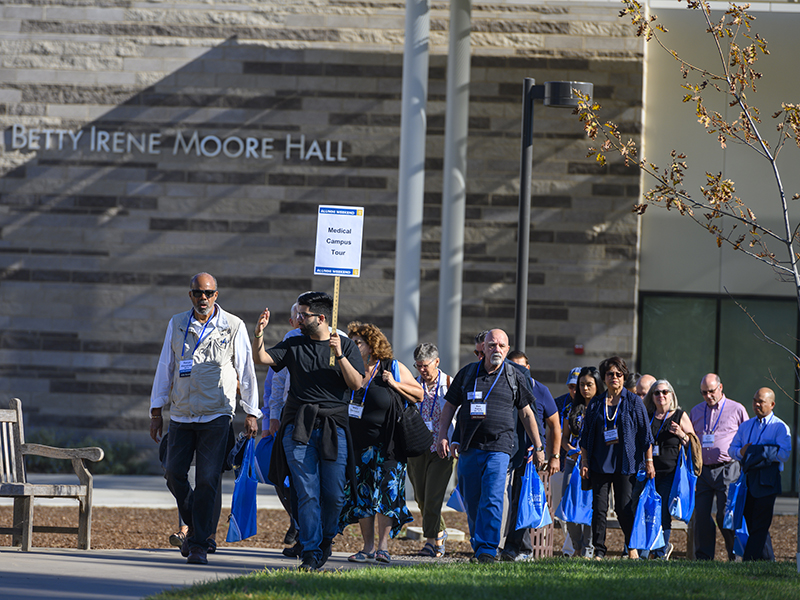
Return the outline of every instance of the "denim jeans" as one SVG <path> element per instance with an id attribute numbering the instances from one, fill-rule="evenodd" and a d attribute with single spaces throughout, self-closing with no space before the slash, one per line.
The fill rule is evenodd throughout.
<path id="1" fill-rule="evenodd" d="M 493 557 L 497 555 L 497 550 L 501 537 L 501 531 L 506 474 L 510 458 L 508 454 L 501 452 L 490 452 L 477 449 L 469 449 L 458 456 L 458 487 L 466 506 L 472 547 L 476 557 L 484 553 Z"/>
<path id="2" fill-rule="evenodd" d="M 215 514 L 218 520 L 219 514 L 215 509 L 223 466 L 228 443 L 231 421 L 230 416 L 221 416 L 207 423 L 181 423 L 173 421 L 170 425 L 165 477 L 169 488 L 176 500 L 182 520 L 190 526 L 189 545 L 208 549 L 208 537 L 216 532 L 217 524 L 214 520 Z M 192 460 L 196 455 L 195 488 L 191 487 L 188 480 L 188 473 Z"/>
<path id="3" fill-rule="evenodd" d="M 345 472 L 347 457 L 347 444 L 344 430 L 337 427 L 338 441 L 338 455 L 335 461 L 325 460 L 320 457 L 321 430 L 317 429 L 313 431 L 307 444 L 299 443 L 292 439 L 294 425 L 288 424 L 285 429 L 282 441 L 291 475 L 291 484 L 297 493 L 299 533 L 299 540 L 303 547 L 304 557 L 311 551 L 317 561 L 322 559 L 322 540 L 332 540 L 338 531 L 338 520 L 344 501 Z"/>

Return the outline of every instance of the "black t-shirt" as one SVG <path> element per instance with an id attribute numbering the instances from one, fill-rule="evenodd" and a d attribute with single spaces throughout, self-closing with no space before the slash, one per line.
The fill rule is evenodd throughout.
<path id="1" fill-rule="evenodd" d="M 272 368 L 276 371 L 287 368 L 290 375 L 290 386 L 288 397 L 300 403 L 310 403 L 319 404 L 320 408 L 329 409 L 347 403 L 350 397 L 350 391 L 342 376 L 339 361 L 335 361 L 333 368 L 329 363 L 331 354 L 329 340 L 317 341 L 305 335 L 289 337 L 266 351 L 275 362 Z M 349 338 L 341 337 L 342 353 L 354 368 L 363 376 L 364 370 L 363 361 L 356 345 Z"/>
<path id="2" fill-rule="evenodd" d="M 507 361 L 505 367 L 513 377 L 517 378 L 518 395 L 515 399 L 505 372 L 501 368 L 489 375 L 481 361 L 479 368 L 473 363 L 461 369 L 454 379 L 445 397 L 446 401 L 457 407 L 463 406 L 458 415 L 458 424 L 462 451 L 474 448 L 487 451 L 511 454 L 516 421 L 518 417 L 517 411 L 532 404 L 534 400 L 532 393 L 524 380 L 525 375 L 518 376 L 514 364 Z M 474 391 L 482 392 L 482 401 L 487 404 L 486 419 L 472 419 L 467 394 Z M 496 385 L 489 391 L 496 380 Z"/>
<path id="3" fill-rule="evenodd" d="M 388 384 L 382 379 L 382 368 L 379 366 L 373 379 L 366 390 L 366 400 L 364 396 L 364 387 L 352 393 L 353 401 L 358 404 L 363 403 L 364 409 L 360 419 L 350 418 L 349 422 L 355 450 L 360 451 L 369 446 L 380 446 L 386 436 L 387 419 L 394 399 L 390 393 Z"/>

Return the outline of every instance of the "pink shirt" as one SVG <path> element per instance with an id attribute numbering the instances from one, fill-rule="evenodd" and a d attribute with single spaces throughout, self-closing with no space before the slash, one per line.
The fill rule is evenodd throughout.
<path id="1" fill-rule="evenodd" d="M 691 411 L 690 416 L 695 432 L 702 443 L 704 434 L 714 433 L 713 447 L 702 449 L 703 465 L 729 462 L 733 458 L 727 453 L 730 445 L 741 424 L 748 420 L 748 413 L 743 405 L 723 395 L 722 399 L 712 408 L 704 401 L 695 406 Z"/>

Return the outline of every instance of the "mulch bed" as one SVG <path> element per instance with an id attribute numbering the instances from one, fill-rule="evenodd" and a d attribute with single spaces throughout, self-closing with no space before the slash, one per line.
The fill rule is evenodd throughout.
<path id="1" fill-rule="evenodd" d="M 177 529 L 177 510 L 94 507 L 92 523 L 92 548 L 97 549 L 149 549 L 170 547 L 168 541 L 169 534 Z M 258 510 L 258 535 L 241 542 L 229 544 L 224 541 L 227 533 L 227 514 L 224 510 L 216 535 L 220 547 L 231 546 L 271 548 L 284 548 L 283 540 L 288 524 L 288 518 L 282 510 Z M 797 516 L 775 516 L 771 531 L 775 553 L 778 560 L 795 560 L 797 549 Z M 37 506 L 35 512 L 35 525 L 50 526 L 77 526 L 77 508 Z M 354 553 L 362 548 L 362 540 L 358 525 L 352 525 L 335 539 L 334 551 Z M 33 547 L 62 548 L 75 548 L 77 541 L 76 536 L 35 533 L 33 537 Z M 415 556 L 425 541 L 406 539 L 405 530 L 395 539 L 390 541 L 390 553 L 399 556 Z M 454 542 L 447 540 L 448 557 L 465 560 L 473 554 L 469 542 Z M 675 546 L 674 558 L 686 558 L 686 535 L 684 531 L 674 531 L 672 541 Z M 609 556 L 619 556 L 622 545 L 621 531 L 610 529 L 608 535 Z M 467 531 L 466 514 L 449 512 L 444 515 L 449 527 Z M 0 509 L 0 524 L 11 526 L 12 507 L 3 505 Z M 556 529 L 554 537 L 554 554 L 559 555 L 564 538 L 560 529 Z M 717 560 L 725 560 L 724 544 L 718 532 Z M 10 546 L 10 535 L 0 535 L 0 545 Z M 409 525 L 421 526 L 421 516 L 414 513 L 415 521 Z"/>

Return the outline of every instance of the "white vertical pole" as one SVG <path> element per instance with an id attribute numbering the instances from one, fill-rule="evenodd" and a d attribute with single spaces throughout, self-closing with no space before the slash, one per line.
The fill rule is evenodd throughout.
<path id="1" fill-rule="evenodd" d="M 417 343 L 419 318 L 421 241 L 423 210 L 427 85 L 428 78 L 430 17 L 429 0 L 406 0 L 405 36 L 403 70 L 399 172 L 394 306 L 393 319 L 393 346 L 395 357 L 409 365 L 413 360 L 413 351 Z"/>
<path id="2" fill-rule="evenodd" d="M 461 328 L 462 276 L 463 269 L 468 127 L 469 105 L 471 0 L 450 0 L 449 46 L 447 68 L 446 109 L 442 208 L 442 222 L 438 317 L 438 346 L 442 369 L 450 374 L 459 370 L 459 352 Z"/>

